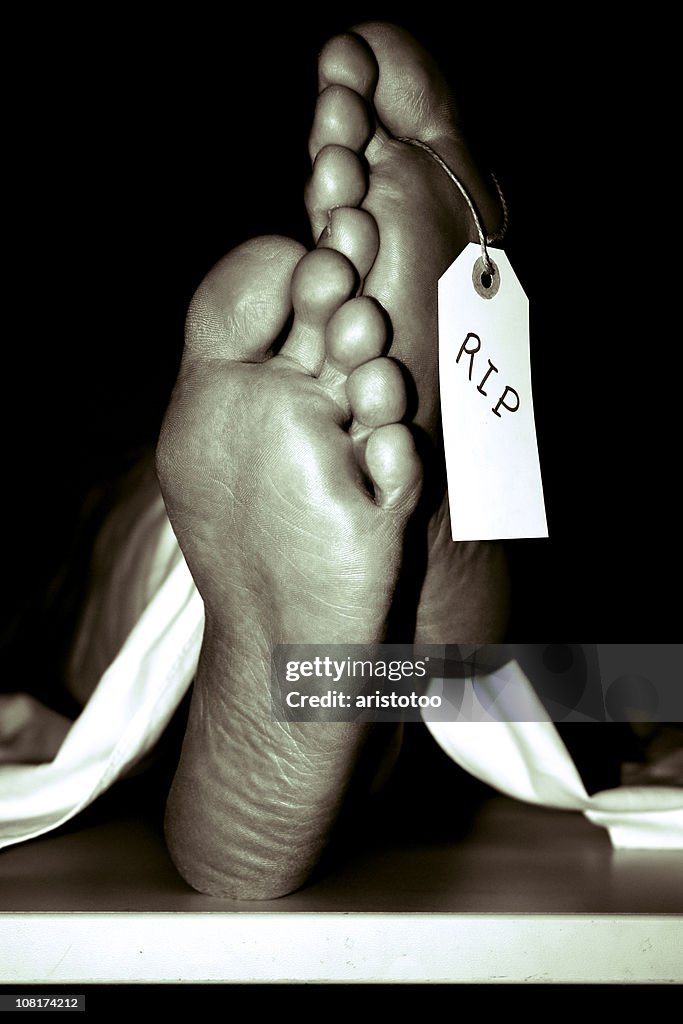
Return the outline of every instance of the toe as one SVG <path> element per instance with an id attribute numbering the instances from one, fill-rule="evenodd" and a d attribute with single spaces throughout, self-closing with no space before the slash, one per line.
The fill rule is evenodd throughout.
<path id="1" fill-rule="evenodd" d="M 365 169 L 357 153 L 350 149 L 337 145 L 329 145 L 320 150 L 316 158 L 311 178 L 306 188 L 305 199 L 314 238 L 318 238 L 328 222 L 330 211 L 340 207 L 358 207 L 364 199 L 367 189 L 367 177 Z"/>
<path id="2" fill-rule="evenodd" d="M 368 44 L 359 36 L 346 33 L 333 37 L 326 44 L 321 52 L 319 60 L 319 86 L 321 91 L 333 84 L 342 85 L 354 91 L 368 101 L 372 98 L 378 80 L 379 70 L 374 54 Z"/>
<path id="3" fill-rule="evenodd" d="M 377 358 L 360 366 L 349 375 L 346 386 L 351 412 L 355 421 L 367 427 L 375 428 L 400 421 L 406 413 L 407 401 L 406 391 L 401 371 L 397 363 L 388 358 Z"/>
<path id="4" fill-rule="evenodd" d="M 497 199 L 483 183 L 474 158 L 461 131 L 459 111 L 448 83 L 433 58 L 409 33 L 395 25 L 379 22 L 366 22 L 353 29 L 371 48 L 379 68 L 379 75 L 372 101 L 376 124 L 375 138 L 366 149 L 365 155 L 371 166 L 381 157 L 386 139 L 385 131 L 396 138 L 414 140 L 429 145 L 465 183 L 491 231 L 499 222 L 500 212 Z"/>
<path id="5" fill-rule="evenodd" d="M 380 70 L 374 97 L 374 105 L 384 126 L 395 136 L 409 136 L 427 142 L 436 142 L 445 135 L 451 135 L 458 123 L 457 110 L 450 90 L 434 60 L 409 33 L 395 25 L 379 22 L 367 22 L 355 27 L 354 31 L 367 42 L 374 54 Z"/>
<path id="6" fill-rule="evenodd" d="M 291 312 L 290 284 L 294 270 L 305 251 L 303 246 L 289 239 L 277 236 L 266 236 L 253 239 L 234 249 L 211 270 L 195 294 L 187 315 L 185 360 L 218 358 L 256 362 L 265 359 L 280 335 Z"/>
<path id="7" fill-rule="evenodd" d="M 318 240 L 318 248 L 332 248 L 346 256 L 354 266 L 361 281 L 364 281 L 372 268 L 379 250 L 379 229 L 373 216 L 366 211 L 351 207 L 343 207 L 330 211 L 328 222 Z"/>
<path id="8" fill-rule="evenodd" d="M 419 495 L 422 479 L 422 469 L 411 432 L 404 424 L 393 423 L 374 430 L 368 439 L 365 455 L 366 466 L 374 487 L 376 504 L 383 508 L 409 514 L 415 509 Z"/>
<path id="9" fill-rule="evenodd" d="M 330 318 L 326 331 L 326 359 L 337 369 L 347 375 L 363 364 L 380 356 L 388 345 L 389 331 L 386 315 L 377 301 L 367 296 L 361 296 L 347 302 Z"/>
<path id="10" fill-rule="evenodd" d="M 280 354 L 294 360 L 309 373 L 318 375 L 325 359 L 325 334 L 329 319 L 355 291 L 358 281 L 354 267 L 345 256 L 335 250 L 328 248 L 315 250 L 306 254 L 296 267 L 291 282 L 291 294 L 294 311 L 294 320 L 291 331 L 281 350 Z"/>
<path id="11" fill-rule="evenodd" d="M 343 304 L 329 320 L 325 334 L 326 347 L 324 363 L 319 378 L 320 383 L 349 420 L 353 416 L 347 386 L 348 375 L 366 362 L 376 359 L 389 345 L 389 321 L 378 302 L 370 297 L 360 296 Z"/>
<path id="12" fill-rule="evenodd" d="M 365 148 L 373 129 L 367 104 L 358 93 L 341 85 L 330 85 L 319 95 L 309 142 L 310 157 L 313 162 L 321 149 L 329 145 L 339 145 L 359 153 Z"/>

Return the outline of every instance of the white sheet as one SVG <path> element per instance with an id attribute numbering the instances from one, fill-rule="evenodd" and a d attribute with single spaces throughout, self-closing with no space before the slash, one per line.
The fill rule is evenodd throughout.
<path id="1" fill-rule="evenodd" d="M 521 717 L 522 698 L 527 702 L 529 721 L 504 721 L 504 708 L 498 707 L 501 721 L 483 709 L 480 701 L 473 699 L 472 682 L 466 681 L 460 721 L 426 723 L 433 736 L 450 757 L 472 774 L 504 793 L 524 801 L 549 807 L 580 811 L 593 823 L 608 829 L 613 845 L 618 848 L 661 849 L 683 849 L 683 788 L 665 787 L 622 787 L 589 797 L 578 772 L 552 721 L 548 717 L 523 671 L 516 662 L 512 662 L 476 683 L 484 688 L 490 680 L 490 694 L 514 693 L 516 717 Z M 440 681 L 434 680 L 430 692 L 441 691 Z"/>
<path id="2" fill-rule="evenodd" d="M 117 657 L 108 668 L 52 763 L 41 765 L 0 765 L 0 847 L 41 835 L 72 818 L 130 768 L 156 743 L 189 687 L 196 670 L 203 635 L 204 613 L 202 602 L 167 520 L 163 521 L 148 579 L 154 579 L 156 588 Z M 521 668 L 513 661 L 494 675 L 517 686 L 515 708 L 518 719 L 520 687 L 530 702 L 529 722 L 488 720 L 426 723 L 436 740 L 451 757 L 470 772 L 512 797 L 547 806 L 582 811 L 590 821 L 608 829 L 615 847 L 683 849 L 683 789 L 657 787 L 623 788 L 589 797 L 575 767 L 552 722 L 546 716 Z M 468 715 L 467 700 L 461 710 Z M 499 685 L 492 693 L 506 690 Z"/>

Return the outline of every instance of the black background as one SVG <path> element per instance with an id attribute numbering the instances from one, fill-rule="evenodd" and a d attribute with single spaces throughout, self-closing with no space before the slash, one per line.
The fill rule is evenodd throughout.
<path id="1" fill-rule="evenodd" d="M 101 8 L 97 23 L 72 22 L 63 13 L 20 32 L 7 45 L 18 50 L 18 69 L 7 98 L 6 274 L 2 433 L 2 539 L 5 555 L 3 599 L 11 617 L 23 610 L 72 540 L 78 509 L 89 484 L 112 477 L 155 437 L 178 365 L 186 305 L 205 272 L 228 248 L 257 233 L 282 233 L 309 243 L 302 196 L 308 166 L 306 138 L 315 101 L 317 53 L 328 35 L 363 17 L 387 16 L 381 5 L 359 4 L 299 17 L 258 11 L 219 15 L 192 8 L 151 21 L 121 8 Z M 557 9 L 552 24 L 491 10 L 449 13 L 448 21 L 421 5 L 399 19 L 437 55 L 460 99 L 464 122 L 484 164 L 496 170 L 511 209 L 506 249 L 531 300 L 535 408 L 551 538 L 510 544 L 515 598 L 510 640 L 558 628 L 585 638 L 611 628 L 630 639 L 677 621 L 677 601 L 662 591 L 661 574 L 675 579 L 677 513 L 668 466 L 676 463 L 675 382 L 666 373 L 671 337 L 639 322 L 637 303 L 658 301 L 657 235 L 670 213 L 659 192 L 649 192 L 641 177 L 652 163 L 643 129 L 647 121 L 642 72 L 623 47 L 624 26 L 598 39 L 593 25 Z M 5 677 L 3 688 L 25 688 Z"/>

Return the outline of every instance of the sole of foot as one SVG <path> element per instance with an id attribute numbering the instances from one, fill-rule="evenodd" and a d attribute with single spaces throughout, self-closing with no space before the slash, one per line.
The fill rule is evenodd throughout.
<path id="1" fill-rule="evenodd" d="M 273 898 L 302 885 L 322 853 L 370 733 L 362 723 L 285 723 L 272 719 L 271 658 L 275 644 L 366 644 L 386 640 L 404 555 L 405 532 L 419 499 L 423 471 L 410 430 L 403 422 L 407 399 L 402 372 L 385 354 L 389 341 L 386 317 L 376 299 L 358 295 L 359 278 L 351 260 L 333 249 L 305 250 L 287 239 L 264 236 L 232 251 L 205 279 L 190 306 L 183 362 L 157 448 L 157 469 L 169 516 L 206 608 L 205 631 L 181 757 L 167 805 L 166 836 L 171 856 L 183 877 L 201 892 L 253 899 Z"/>
<path id="2" fill-rule="evenodd" d="M 190 307 L 184 359 L 157 451 L 157 466 L 169 515 L 207 608 L 207 619 L 219 619 L 229 639 L 268 646 L 275 642 L 363 642 L 383 639 L 401 565 L 404 532 L 419 497 L 422 473 L 410 430 L 402 423 L 407 401 L 402 375 L 394 361 L 383 356 L 388 344 L 386 317 L 376 299 L 356 295 L 359 277 L 349 258 L 330 248 L 304 254 L 301 246 L 280 237 L 256 238 L 230 253 L 205 279 Z"/>

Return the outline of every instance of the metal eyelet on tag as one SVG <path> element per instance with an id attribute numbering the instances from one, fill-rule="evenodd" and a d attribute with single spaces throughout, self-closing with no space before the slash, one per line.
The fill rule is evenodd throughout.
<path id="1" fill-rule="evenodd" d="M 478 295 L 485 299 L 492 299 L 497 293 L 500 286 L 500 272 L 494 261 L 489 258 L 488 267 L 485 262 L 483 256 L 479 256 L 474 265 L 472 273 L 472 279 L 474 287 Z"/>

